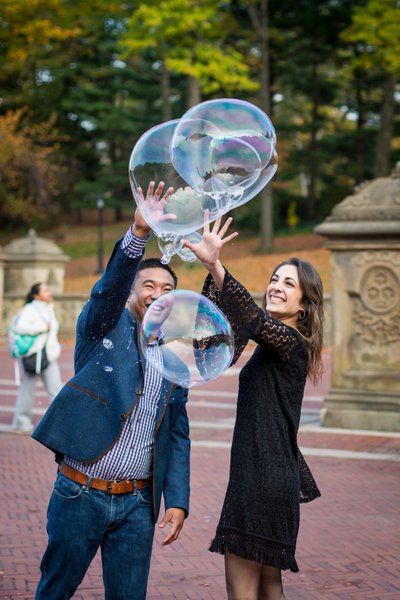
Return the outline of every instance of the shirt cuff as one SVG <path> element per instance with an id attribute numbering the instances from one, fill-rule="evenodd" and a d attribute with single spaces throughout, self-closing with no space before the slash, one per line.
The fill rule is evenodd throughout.
<path id="1" fill-rule="evenodd" d="M 144 252 L 145 246 L 150 237 L 150 234 L 147 235 L 145 239 L 135 236 L 132 231 L 130 226 L 121 243 L 121 248 L 128 257 L 133 258 L 138 258 L 142 256 Z"/>

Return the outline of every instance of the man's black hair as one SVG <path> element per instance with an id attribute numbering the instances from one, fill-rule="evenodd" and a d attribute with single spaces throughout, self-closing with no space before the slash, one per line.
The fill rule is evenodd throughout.
<path id="1" fill-rule="evenodd" d="M 162 268 L 166 270 L 172 277 L 174 281 L 175 287 L 176 288 L 178 284 L 178 280 L 177 276 L 171 267 L 167 264 L 162 263 L 160 258 L 146 258 L 141 261 L 138 268 L 137 273 L 143 269 L 152 268 Z"/>

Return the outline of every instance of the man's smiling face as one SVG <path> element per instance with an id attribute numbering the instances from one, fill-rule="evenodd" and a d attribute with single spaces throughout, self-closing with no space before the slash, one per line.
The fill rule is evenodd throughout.
<path id="1" fill-rule="evenodd" d="M 137 274 L 132 289 L 131 293 L 128 299 L 128 309 L 137 320 L 141 321 L 149 306 L 159 297 L 175 289 L 174 279 L 166 269 L 159 267 L 142 268 Z"/>

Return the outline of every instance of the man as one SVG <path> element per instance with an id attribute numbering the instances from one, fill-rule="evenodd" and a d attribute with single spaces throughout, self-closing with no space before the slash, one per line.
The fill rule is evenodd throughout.
<path id="1" fill-rule="evenodd" d="M 101 548 L 105 597 L 109 600 L 140 600 L 145 599 L 155 524 L 163 494 L 166 511 L 159 527 L 172 526 L 162 544 L 168 544 L 176 540 L 188 513 L 189 499 L 189 425 L 186 411 L 187 391 L 165 380 L 141 355 L 137 340 L 142 318 L 151 303 L 176 287 L 176 276 L 169 266 L 156 259 L 141 260 L 150 230 L 137 208 L 134 223 L 121 242 L 117 243 L 104 273 L 93 289 L 89 300 L 78 319 L 75 355 L 75 375 L 62 389 L 33 433 L 33 437 L 55 452 L 60 464 L 48 511 L 48 545 L 41 563 L 41 576 L 36 595 L 37 600 L 64 600 L 72 597 L 83 578 L 97 550 Z M 162 204 L 168 197 L 170 190 L 161 198 L 163 187 L 161 182 L 154 195 L 154 199 Z M 154 183 L 150 184 L 147 196 L 153 203 Z M 153 344 L 148 350 L 162 355 L 158 344 Z"/>

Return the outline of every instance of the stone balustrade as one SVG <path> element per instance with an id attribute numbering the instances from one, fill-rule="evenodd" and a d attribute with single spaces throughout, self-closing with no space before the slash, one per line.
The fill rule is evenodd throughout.
<path id="1" fill-rule="evenodd" d="M 325 246 L 331 250 L 332 304 L 332 369 L 331 388 L 325 400 L 321 420 L 323 426 L 374 430 L 400 431 L 400 181 L 400 162 L 389 177 L 379 178 L 361 185 L 348 197 L 335 207 L 331 215 L 314 230 L 327 238 Z"/>

